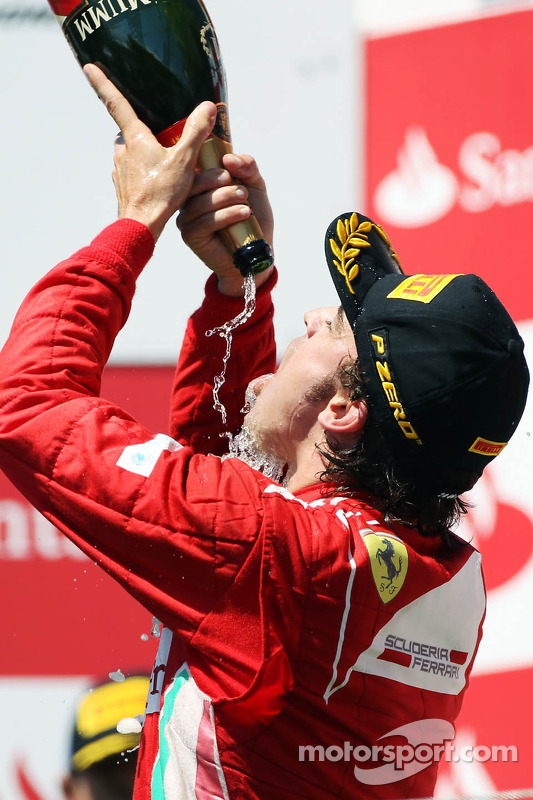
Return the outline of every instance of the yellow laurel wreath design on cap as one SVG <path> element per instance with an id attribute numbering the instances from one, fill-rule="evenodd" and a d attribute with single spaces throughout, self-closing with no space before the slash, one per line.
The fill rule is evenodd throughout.
<path id="1" fill-rule="evenodd" d="M 363 249 L 371 246 L 367 235 L 372 229 L 372 223 L 368 221 L 360 223 L 357 214 L 353 213 L 350 218 L 338 220 L 336 233 L 341 246 L 332 237 L 329 241 L 331 249 L 336 258 L 332 261 L 345 280 L 350 293 L 355 294 L 351 284 L 359 274 L 360 267 L 356 260 Z"/>

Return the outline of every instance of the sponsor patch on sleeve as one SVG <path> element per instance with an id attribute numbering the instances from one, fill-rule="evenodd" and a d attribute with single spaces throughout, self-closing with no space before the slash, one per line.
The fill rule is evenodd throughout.
<path id="1" fill-rule="evenodd" d="M 120 467 L 132 473 L 147 477 L 151 474 L 162 452 L 167 451 L 171 452 L 181 449 L 181 445 L 170 437 L 163 434 L 157 434 L 155 438 L 143 443 L 127 446 L 123 451 L 116 464 Z"/>
<path id="2" fill-rule="evenodd" d="M 431 275 L 419 274 L 410 277 L 400 283 L 392 292 L 387 295 L 387 298 L 410 300 L 428 304 L 452 281 L 461 275 L 457 274 L 445 275 Z"/>

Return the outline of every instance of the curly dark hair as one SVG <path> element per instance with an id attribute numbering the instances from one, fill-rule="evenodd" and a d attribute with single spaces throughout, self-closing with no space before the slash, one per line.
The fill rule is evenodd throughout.
<path id="1" fill-rule="evenodd" d="M 421 534 L 428 536 L 438 535 L 451 547 L 457 547 L 462 541 L 449 531 L 467 511 L 469 506 L 460 495 L 472 488 L 479 476 L 475 473 L 459 470 L 444 470 L 435 465 L 431 472 L 409 473 L 395 458 L 374 419 L 366 391 L 363 374 L 358 360 L 342 364 L 337 376 L 349 392 L 351 401 L 366 401 L 368 409 L 368 418 L 361 437 L 354 447 L 344 449 L 330 436 L 323 444 L 317 446 L 326 463 L 326 468 L 320 475 L 321 480 L 336 484 L 331 493 L 356 495 L 362 492 L 372 497 L 372 505 L 383 514 L 385 520 L 390 524 L 397 522 L 418 529 Z"/>

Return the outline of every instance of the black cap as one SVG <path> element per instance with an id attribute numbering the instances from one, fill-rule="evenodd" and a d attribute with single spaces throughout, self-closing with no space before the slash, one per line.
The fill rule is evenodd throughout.
<path id="1" fill-rule="evenodd" d="M 401 273 L 398 260 L 384 231 L 366 216 L 350 212 L 335 219 L 326 233 L 326 253 L 328 265 L 343 308 L 354 332 L 359 359 L 363 370 L 372 415 L 398 462 L 409 473 L 418 474 L 430 468 L 464 469 L 481 475 L 485 466 L 503 450 L 516 428 L 524 410 L 529 382 L 529 374 L 523 351 L 524 345 L 513 321 L 497 297 L 481 278 L 474 275 L 406 275 Z"/>

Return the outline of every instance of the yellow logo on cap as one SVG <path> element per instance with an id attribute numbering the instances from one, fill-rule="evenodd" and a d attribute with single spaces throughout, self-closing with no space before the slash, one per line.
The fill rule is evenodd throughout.
<path id="1" fill-rule="evenodd" d="M 394 418 L 403 434 L 407 439 L 415 441 L 418 445 L 422 445 L 422 442 L 411 422 L 408 420 L 407 415 L 399 396 L 397 387 L 393 379 L 390 366 L 387 360 L 381 359 L 388 358 L 386 336 L 384 330 L 382 335 L 378 332 L 372 333 L 371 338 L 378 357 L 374 362 L 388 404 L 393 413 Z"/>
<path id="2" fill-rule="evenodd" d="M 369 554 L 373 578 L 382 602 L 387 604 L 397 596 L 403 587 L 408 570 L 409 560 L 407 548 L 402 541 L 393 536 L 379 533 L 369 533 L 363 537 L 363 541 Z"/>
<path id="3" fill-rule="evenodd" d="M 445 275 L 429 275 L 419 274 L 408 278 L 398 285 L 386 298 L 391 298 L 409 300 L 426 303 L 430 303 L 451 281 L 460 276 L 460 274 Z"/>
<path id="4" fill-rule="evenodd" d="M 472 452 L 489 457 L 498 456 L 507 445 L 507 443 L 499 443 L 484 439 L 485 438 L 479 437 L 469 449 L 469 452 Z"/>
<path id="5" fill-rule="evenodd" d="M 355 262 L 362 249 L 371 247 L 367 234 L 372 230 L 372 224 L 366 221 L 359 224 L 357 213 L 353 213 L 347 220 L 338 219 L 336 232 L 340 244 L 333 238 L 329 239 L 330 247 L 337 260 L 333 261 L 337 269 L 344 277 L 349 291 L 354 293 L 351 283 L 359 274 L 359 264 Z"/>
<path id="6" fill-rule="evenodd" d="M 393 251 L 389 239 L 381 227 L 369 221 L 359 222 L 358 214 L 354 212 L 349 218 L 338 220 L 336 230 L 337 240 L 333 238 L 329 239 L 330 248 L 335 258 L 333 262 L 339 272 L 344 278 L 349 291 L 354 294 L 352 283 L 359 275 L 360 267 L 357 261 L 361 251 L 372 246 L 369 240 L 369 235 L 373 228 L 388 246 L 391 256 L 400 266 L 396 255 Z"/>

